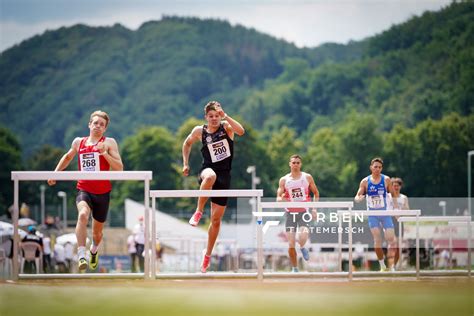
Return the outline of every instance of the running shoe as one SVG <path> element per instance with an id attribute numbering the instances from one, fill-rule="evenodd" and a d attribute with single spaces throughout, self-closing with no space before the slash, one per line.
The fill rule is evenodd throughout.
<path id="1" fill-rule="evenodd" d="M 210 265 L 210 262 L 211 256 L 206 255 L 206 250 L 203 250 L 203 257 L 201 265 L 201 272 L 205 274 Z"/>
<path id="2" fill-rule="evenodd" d="M 79 258 L 78 263 L 78 267 L 79 271 L 83 271 L 87 269 L 88 265 L 88 263 L 86 259 L 84 258 Z"/>
<path id="3" fill-rule="evenodd" d="M 291 272 L 294 273 L 298 273 L 299 271 L 297 267 L 292 267 Z"/>
<path id="4" fill-rule="evenodd" d="M 380 272 L 388 272 L 391 270 L 389 268 L 385 267 L 381 267 L 380 270 Z"/>
<path id="5" fill-rule="evenodd" d="M 99 262 L 99 257 L 98 252 L 94 254 L 91 251 L 90 254 L 89 265 L 92 270 L 96 270 L 97 267 Z"/>
<path id="6" fill-rule="evenodd" d="M 189 224 L 194 227 L 197 226 L 203 214 L 202 212 L 196 211 L 195 212 L 189 221 Z"/>
<path id="7" fill-rule="evenodd" d="M 305 261 L 308 261 L 309 259 L 309 252 L 306 248 L 302 247 L 304 248 L 301 248 L 301 252 L 303 257 Z"/>

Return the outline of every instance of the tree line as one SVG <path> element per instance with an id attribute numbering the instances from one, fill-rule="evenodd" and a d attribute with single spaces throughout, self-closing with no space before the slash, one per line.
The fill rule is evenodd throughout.
<path id="1" fill-rule="evenodd" d="M 294 128 L 286 127 L 272 133 L 268 140 L 264 140 L 261 133 L 244 121 L 246 135 L 235 138 L 235 156 L 232 173 L 232 189 L 247 189 L 251 187 L 251 177 L 246 171 L 248 166 L 254 165 L 261 180 L 260 188 L 264 189 L 265 197 L 275 196 L 279 178 L 289 171 L 288 162 L 291 155 L 297 153 L 303 157 L 303 169 L 313 175 L 323 197 L 351 197 L 355 194 L 359 181 L 369 173 L 368 166 L 371 159 L 380 155 L 385 161 L 384 172 L 389 175 L 403 178 L 405 182 L 404 192 L 410 196 L 438 196 L 463 197 L 467 195 L 466 164 L 465 156 L 474 143 L 474 115 L 464 116 L 454 113 L 437 120 L 425 120 L 411 129 L 399 124 L 388 132 L 383 131 L 382 124 L 375 115 L 352 112 L 345 121 L 336 126 L 321 128 L 307 141 L 298 136 Z M 175 134 L 164 126 L 148 126 L 125 138 L 119 145 L 125 170 L 152 170 L 154 175 L 151 189 L 198 189 L 197 175 L 201 162 L 199 146 L 195 145 L 190 157 L 191 177 L 182 177 L 181 145 L 193 126 L 204 123 L 194 117 L 184 122 Z M 2 214 L 6 213 L 12 202 L 12 184 L 10 177 L 10 170 L 52 170 L 67 149 L 44 145 L 34 152 L 30 159 L 22 163 L 22 149 L 13 133 L 3 127 L 0 131 L 0 159 L 6 163 L 2 163 L 0 169 L 2 193 L 0 199 Z M 138 182 L 115 182 L 111 204 L 120 210 L 126 197 L 140 201 L 143 199 L 143 185 Z M 38 204 L 39 198 L 38 182 L 22 183 L 20 200 L 32 204 Z M 72 203 L 75 193 L 73 182 L 62 182 L 48 192 L 47 199 L 52 202 L 57 200 L 56 191 L 67 191 Z M 192 207 L 193 202 L 189 200 L 170 200 L 161 205 L 165 209 Z M 77 163 L 71 163 L 70 170 L 77 170 Z"/>

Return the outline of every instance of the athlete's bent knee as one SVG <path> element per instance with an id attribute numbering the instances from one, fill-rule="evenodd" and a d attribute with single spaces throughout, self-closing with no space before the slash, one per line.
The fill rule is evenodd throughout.
<path id="1" fill-rule="evenodd" d="M 89 216 L 88 212 L 86 208 L 84 208 L 80 210 L 78 214 L 78 221 L 83 224 L 87 224 L 89 217 Z"/>
<path id="2" fill-rule="evenodd" d="M 211 221 L 212 226 L 216 227 L 220 227 L 221 223 L 221 218 L 212 218 Z"/>

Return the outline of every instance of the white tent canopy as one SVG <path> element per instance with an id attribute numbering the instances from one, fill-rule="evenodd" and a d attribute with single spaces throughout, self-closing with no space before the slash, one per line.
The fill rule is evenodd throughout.
<path id="1" fill-rule="evenodd" d="M 156 220 L 156 228 L 157 236 L 162 242 L 165 245 L 172 248 L 177 249 L 181 248 L 182 246 L 178 239 L 198 240 L 207 239 L 207 230 L 190 226 L 187 222 L 182 221 L 168 214 L 156 210 L 155 216 Z M 144 215 L 144 205 L 127 198 L 125 201 L 125 227 L 132 232 L 135 225 L 139 223 L 139 217 Z M 173 239 L 175 237 L 176 241 L 166 240 L 167 239 Z"/>
<path id="2" fill-rule="evenodd" d="M 179 240 L 206 241 L 208 236 L 207 229 L 193 227 L 186 222 L 178 219 L 168 214 L 156 210 L 156 227 L 157 237 L 167 246 L 177 249 L 183 248 Z M 218 241 L 223 239 L 230 240 L 235 240 L 238 248 L 256 248 L 256 234 L 257 228 L 255 222 L 244 224 L 230 224 L 222 223 L 219 235 Z M 125 220 L 126 228 L 132 231 L 140 216 L 144 216 L 144 205 L 129 199 L 125 199 Z M 265 241 L 264 248 L 274 248 L 284 245 L 286 248 L 285 230 L 284 225 L 267 230 L 264 237 Z M 189 217 L 193 214 L 190 212 Z M 169 240 L 176 239 L 176 241 Z"/>
<path id="3" fill-rule="evenodd" d="M 6 222 L 0 221 L 0 236 L 13 236 L 14 228 L 13 224 Z M 24 238 L 27 234 L 24 230 L 20 229 L 19 230 L 20 239 Z"/>

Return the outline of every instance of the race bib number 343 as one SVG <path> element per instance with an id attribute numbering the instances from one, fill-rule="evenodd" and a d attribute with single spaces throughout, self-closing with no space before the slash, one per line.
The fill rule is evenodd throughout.
<path id="1" fill-rule="evenodd" d="M 223 139 L 223 140 L 208 144 L 208 151 L 209 149 L 211 159 L 213 163 L 221 161 L 231 156 L 231 153 L 229 145 L 227 139 Z"/>
<path id="2" fill-rule="evenodd" d="M 99 155 L 96 151 L 92 153 L 86 153 L 80 154 L 80 161 L 81 171 L 100 171 L 100 164 Z"/>

